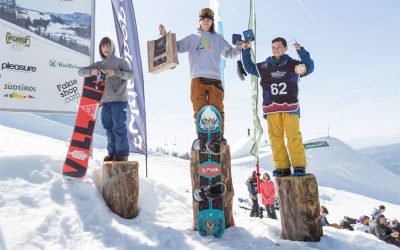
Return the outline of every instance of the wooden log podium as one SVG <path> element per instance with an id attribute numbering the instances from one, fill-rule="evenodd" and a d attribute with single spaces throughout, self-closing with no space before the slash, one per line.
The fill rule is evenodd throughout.
<path id="1" fill-rule="evenodd" d="M 221 144 L 221 161 L 222 181 L 226 186 L 227 190 L 224 196 L 224 205 L 225 225 L 225 229 L 235 225 L 234 221 L 233 212 L 233 201 L 234 191 L 232 182 L 231 169 L 231 164 L 230 149 L 229 145 L 225 145 Z M 197 151 L 192 149 L 191 154 L 190 170 L 192 185 L 192 191 L 199 187 L 199 182 L 197 170 L 198 170 Z M 193 230 L 197 232 L 198 203 L 192 199 L 193 209 Z"/>
<path id="2" fill-rule="evenodd" d="M 147 42 L 148 48 L 148 65 L 150 73 L 159 73 L 168 69 L 174 68 L 179 64 L 178 59 L 177 51 L 176 36 L 174 33 L 169 32 L 160 38 L 156 40 L 152 40 Z"/>
<path id="3" fill-rule="evenodd" d="M 129 219 L 135 218 L 139 212 L 138 202 L 139 190 L 139 180 L 138 171 L 139 165 L 137 161 L 112 161 L 103 163 L 103 197 L 106 203 L 111 210 L 122 218 Z"/>
<path id="4" fill-rule="evenodd" d="M 320 221 L 320 206 L 318 192 L 318 188 L 315 176 L 311 174 L 307 174 L 304 177 L 290 176 L 276 178 L 277 189 L 280 200 L 279 205 L 281 219 L 282 233 L 282 238 L 295 241 L 319 241 L 323 233 Z"/>

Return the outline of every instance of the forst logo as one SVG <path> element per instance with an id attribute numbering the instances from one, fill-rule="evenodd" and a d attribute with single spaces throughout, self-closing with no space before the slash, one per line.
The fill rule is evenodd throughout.
<path id="1" fill-rule="evenodd" d="M 12 33 L 8 32 L 6 34 L 6 44 L 11 45 L 10 49 L 14 50 L 15 51 L 23 51 L 25 48 L 30 47 L 31 41 L 30 36 L 23 36 L 13 35 Z"/>
<path id="2" fill-rule="evenodd" d="M 8 32 L 7 31 L 6 38 L 6 43 L 8 44 L 13 43 L 18 45 L 22 45 L 26 47 L 29 47 L 30 45 L 30 36 L 17 36 L 12 34 Z"/>
<path id="3" fill-rule="evenodd" d="M 13 64 L 9 62 L 5 62 L 7 63 L 2 63 L 1 69 L 4 70 L 18 71 L 23 72 L 36 72 L 37 68 L 34 66 L 28 66 L 20 64 Z"/>

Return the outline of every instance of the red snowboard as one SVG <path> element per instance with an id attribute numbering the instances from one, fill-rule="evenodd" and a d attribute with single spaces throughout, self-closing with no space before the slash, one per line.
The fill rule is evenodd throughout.
<path id="1" fill-rule="evenodd" d="M 100 101 L 104 92 L 105 80 L 104 74 L 100 76 L 85 77 L 84 81 L 82 95 L 80 101 L 79 108 L 76 119 L 75 125 L 67 155 L 63 167 L 63 175 L 68 177 L 83 178 L 86 174 L 88 165 L 91 142 L 92 142 L 93 136 L 98 110 L 100 106 Z"/>

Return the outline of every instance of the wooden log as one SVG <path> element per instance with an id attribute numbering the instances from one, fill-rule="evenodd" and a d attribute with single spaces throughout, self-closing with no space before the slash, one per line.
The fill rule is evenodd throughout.
<path id="1" fill-rule="evenodd" d="M 103 163 L 103 197 L 106 203 L 111 210 L 122 218 L 131 219 L 136 217 L 139 212 L 138 202 L 139 188 L 139 180 L 138 171 L 139 165 L 137 161 L 112 161 Z"/>
<path id="2" fill-rule="evenodd" d="M 318 188 L 315 176 L 311 174 L 308 174 L 303 177 L 289 176 L 276 178 L 277 187 L 280 200 L 279 205 L 282 229 L 282 238 L 297 241 L 319 241 L 323 233 L 320 221 L 320 206 L 318 192 Z"/>
<path id="3" fill-rule="evenodd" d="M 224 205 L 225 225 L 225 229 L 235 225 L 233 214 L 233 201 L 234 191 L 232 182 L 231 169 L 231 162 L 230 149 L 229 145 L 221 145 L 221 164 L 222 180 L 225 185 L 227 189 L 224 198 Z M 192 191 L 199 187 L 199 180 L 197 171 L 198 169 L 197 152 L 192 149 L 191 154 L 190 170 L 192 185 Z M 193 208 L 193 230 L 197 231 L 198 202 L 192 200 Z"/>

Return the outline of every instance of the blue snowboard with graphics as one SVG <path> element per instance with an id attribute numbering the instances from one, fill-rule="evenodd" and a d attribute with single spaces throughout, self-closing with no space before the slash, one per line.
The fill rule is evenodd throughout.
<path id="1" fill-rule="evenodd" d="M 212 235 L 219 238 L 223 235 L 225 227 L 224 206 L 223 197 L 219 197 L 211 200 L 203 200 L 199 202 L 197 224 L 197 228 L 201 236 L 207 236 Z M 222 182 L 221 169 L 221 164 L 220 145 L 217 145 L 217 154 L 197 150 L 198 164 L 198 169 L 199 187 L 208 186 Z M 199 112 L 196 119 L 196 128 L 197 126 L 198 139 L 204 142 L 212 140 L 221 140 L 221 132 L 222 120 L 220 112 L 214 106 L 206 105 Z M 222 185 L 217 185 L 217 189 L 222 193 Z"/>

